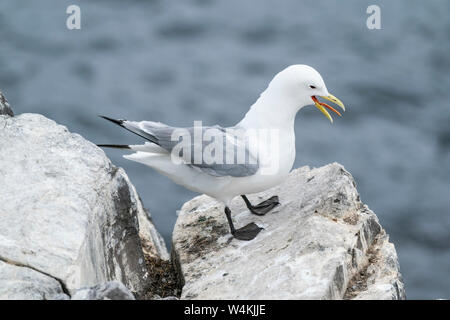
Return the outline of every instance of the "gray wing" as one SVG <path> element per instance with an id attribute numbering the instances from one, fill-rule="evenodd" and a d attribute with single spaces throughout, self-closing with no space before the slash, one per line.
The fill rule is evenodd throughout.
<path id="1" fill-rule="evenodd" d="M 258 171 L 259 167 L 258 159 L 250 152 L 248 137 L 245 136 L 245 131 L 241 128 L 236 127 L 224 128 L 219 126 L 179 128 L 175 127 L 171 127 L 161 123 L 146 121 L 140 122 L 124 121 L 123 124 L 127 129 L 158 145 L 169 152 L 174 152 L 186 162 L 190 166 L 208 174 L 215 176 L 223 176 L 242 177 L 254 175 Z M 207 137 L 210 139 L 203 139 Z"/>

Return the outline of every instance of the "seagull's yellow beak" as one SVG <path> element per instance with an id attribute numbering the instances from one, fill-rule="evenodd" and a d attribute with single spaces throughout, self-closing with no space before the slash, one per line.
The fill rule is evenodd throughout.
<path id="1" fill-rule="evenodd" d="M 316 107 L 332 122 L 333 122 L 333 120 L 329 113 L 325 108 L 327 108 L 331 110 L 341 116 L 341 113 L 332 107 L 325 103 L 319 102 L 315 96 L 311 96 L 312 100 L 313 100 Z M 327 96 L 319 96 L 322 98 L 332 102 L 340 107 L 344 111 L 345 111 L 345 107 L 343 103 L 337 98 L 331 94 Z"/>

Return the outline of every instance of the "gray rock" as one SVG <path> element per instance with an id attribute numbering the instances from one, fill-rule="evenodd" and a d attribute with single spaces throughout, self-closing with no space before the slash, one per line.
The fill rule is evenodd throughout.
<path id="1" fill-rule="evenodd" d="M 179 300 L 179 298 L 174 296 L 170 296 L 162 298 L 159 300 Z"/>
<path id="2" fill-rule="evenodd" d="M 13 112 L 8 102 L 0 90 L 0 115 L 14 116 Z"/>
<path id="3" fill-rule="evenodd" d="M 179 300 L 179 298 L 175 296 L 172 296 L 162 297 L 158 295 L 154 295 L 151 300 Z"/>
<path id="4" fill-rule="evenodd" d="M 369 253 L 370 265 L 369 263 L 364 271 L 363 277 L 358 277 L 351 282 L 351 287 L 355 286 L 355 290 L 348 290 L 345 298 L 360 300 L 401 300 L 406 299 L 403 281 L 399 269 L 398 261 L 394 245 L 388 242 L 387 235 L 383 241 L 374 244 Z"/>
<path id="5" fill-rule="evenodd" d="M 68 299 L 68 297 L 63 291 L 61 284 L 55 279 L 29 268 L 0 261 L 0 300 L 44 300 L 57 299 Z"/>
<path id="6" fill-rule="evenodd" d="M 52 295 L 51 300 L 69 300 L 71 299 L 70 296 L 69 296 L 66 294 L 58 294 L 53 296 Z"/>
<path id="7" fill-rule="evenodd" d="M 135 300 L 133 294 L 121 283 L 116 281 L 112 281 L 89 288 L 78 289 L 72 297 L 72 300 Z"/>
<path id="8" fill-rule="evenodd" d="M 149 258 L 159 258 L 165 260 L 170 260 L 170 256 L 167 250 L 164 240 L 161 235 L 157 230 L 152 222 L 150 214 L 142 205 L 141 201 L 138 201 L 138 214 L 139 230 L 139 234 L 142 244 L 142 248 L 145 255 Z M 137 193 L 133 185 L 131 185 L 136 195 Z"/>
<path id="9" fill-rule="evenodd" d="M 279 195 L 281 205 L 262 217 L 250 214 L 241 199 L 237 198 L 232 203 L 231 208 L 235 225 L 239 227 L 253 221 L 264 228 L 253 241 L 240 241 L 231 237 L 223 210 L 223 206 L 207 196 L 199 196 L 188 202 L 182 208 L 173 233 L 173 255 L 183 287 L 181 299 L 404 299 L 405 295 L 396 253 L 385 232 L 380 225 L 375 214 L 361 202 L 353 178 L 341 165 L 335 163 L 316 169 L 303 167 L 293 171 L 283 184 L 265 192 L 248 197 L 255 204 L 274 195 Z"/>
<path id="10" fill-rule="evenodd" d="M 23 114 L 11 118 L 0 115 L 0 178 L 2 190 L 0 194 L 0 260 L 27 267 L 55 279 L 64 286 L 69 294 L 82 287 L 88 287 L 114 280 L 119 281 L 139 296 L 145 292 L 149 276 L 142 248 L 144 246 L 147 255 L 162 258 L 169 257 L 164 243 L 143 208 L 135 189 L 122 169 L 113 166 L 102 150 L 84 139 L 80 135 L 71 133 L 64 127 L 40 115 L 34 114 Z"/>

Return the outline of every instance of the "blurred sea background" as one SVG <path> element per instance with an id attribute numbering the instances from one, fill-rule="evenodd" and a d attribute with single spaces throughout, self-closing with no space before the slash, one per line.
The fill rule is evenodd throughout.
<path id="1" fill-rule="evenodd" d="M 297 153 L 295 167 L 306 165 L 317 167 L 336 161 L 344 165 L 355 177 L 362 200 L 376 213 L 397 249 L 408 298 L 419 299 L 450 298 L 450 18 L 450 2 L 445 0 L 341 1 L 184 0 L 180 1 L 96 0 L 49 0 L 31 1 L 1 0 L 0 5 L 0 87 L 16 113 L 41 113 L 96 143 L 137 143 L 139 138 L 97 117 L 98 114 L 133 120 L 142 119 L 165 122 L 172 125 L 191 126 L 194 120 L 203 120 L 204 125 L 232 126 L 240 120 L 274 75 L 288 65 L 301 63 L 313 66 L 322 74 L 329 90 L 346 104 L 347 111 L 341 119 L 336 117 L 333 125 L 314 107 L 305 108 L 298 114 L 296 123 Z M 123 151 L 105 150 L 113 163 L 126 169 L 168 245 L 178 209 L 195 195 L 148 168 L 122 158 Z M 366 27 L 367 7 L 377 3 L 381 9 L 381 30 L 370 30 Z M 72 3 L 81 7 L 81 30 L 68 30 L 66 9 Z"/>

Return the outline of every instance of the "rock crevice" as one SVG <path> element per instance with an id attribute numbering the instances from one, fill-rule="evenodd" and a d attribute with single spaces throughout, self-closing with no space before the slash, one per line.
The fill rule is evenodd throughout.
<path id="1" fill-rule="evenodd" d="M 55 277 L 41 270 L 39 270 L 31 266 L 22 264 L 22 263 L 6 259 L 0 256 L 0 261 L 2 262 L 16 267 L 27 268 L 34 271 L 51 278 L 58 282 L 64 294 L 70 296 L 70 294 L 62 280 Z"/>
<path id="2" fill-rule="evenodd" d="M 7 260 L 0 257 L 0 282 L 3 286 L 0 286 L 0 296 L 4 299 L 42 299 L 46 300 L 63 299 L 70 299 L 70 294 L 62 281 L 46 273 L 31 267 Z"/>

